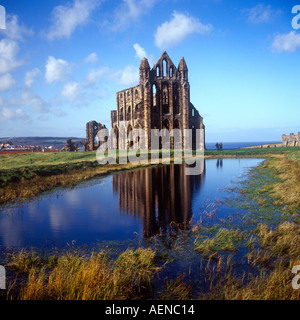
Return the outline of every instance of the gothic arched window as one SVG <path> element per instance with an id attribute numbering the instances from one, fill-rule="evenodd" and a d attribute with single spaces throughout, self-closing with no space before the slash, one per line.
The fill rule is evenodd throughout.
<path id="1" fill-rule="evenodd" d="M 167 62 L 164 58 L 163 63 L 163 77 L 166 77 L 167 75 Z"/>
<path id="2" fill-rule="evenodd" d="M 156 71 L 156 76 L 159 77 L 160 77 L 160 68 L 161 67 L 157 66 Z"/>

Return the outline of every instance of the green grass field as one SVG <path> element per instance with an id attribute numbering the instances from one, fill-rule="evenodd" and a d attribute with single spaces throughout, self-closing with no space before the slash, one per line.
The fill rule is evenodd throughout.
<path id="1" fill-rule="evenodd" d="M 247 157 L 247 156 L 251 157 L 255 156 L 260 157 L 265 157 L 273 155 L 283 154 L 287 154 L 291 153 L 300 154 L 300 147 L 288 147 L 286 148 L 265 148 L 243 149 L 236 149 L 219 151 L 217 150 L 209 150 L 205 151 L 205 156 L 209 157 L 213 156 L 216 157 L 220 156 L 221 157 L 226 157 L 230 156 L 237 157 Z"/>
<path id="2" fill-rule="evenodd" d="M 8 154 L 0 154 L 0 169 L 11 169 L 25 167 L 55 165 L 67 164 L 88 161 L 96 161 L 96 150 L 91 152 L 69 152 L 47 153 L 40 153 Z M 205 155 L 207 158 L 214 157 L 214 158 L 221 157 L 265 157 L 278 154 L 292 154 L 293 159 L 300 159 L 300 147 L 293 148 L 292 146 L 287 148 L 271 148 L 243 149 L 225 150 L 221 151 L 213 150 L 209 150 L 205 151 Z M 171 150 L 171 157 L 173 154 L 173 150 Z"/>
<path id="3" fill-rule="evenodd" d="M 0 154 L 0 169 L 9 169 L 18 168 L 26 166 L 30 167 L 35 166 L 55 165 L 72 163 L 84 161 L 96 161 L 96 151 L 91 152 L 68 152 L 40 153 L 35 153 L 9 154 Z"/>

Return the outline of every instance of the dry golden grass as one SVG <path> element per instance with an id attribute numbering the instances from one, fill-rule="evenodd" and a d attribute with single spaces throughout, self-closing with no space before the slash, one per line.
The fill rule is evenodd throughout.
<path id="1" fill-rule="evenodd" d="M 171 280 L 167 279 L 165 282 L 165 291 L 159 297 L 163 300 L 186 300 L 190 298 L 191 298 L 192 292 L 192 288 L 184 279 L 184 275 L 180 275 L 180 276 L 175 279 L 176 280 Z"/>
<path id="2" fill-rule="evenodd" d="M 209 293 L 201 294 L 198 299 L 221 300 L 300 300 L 300 291 L 292 288 L 292 278 L 295 276 L 291 273 L 292 265 L 300 265 L 300 260 L 297 261 L 293 261 L 290 268 L 280 265 L 269 273 L 261 273 L 261 275 L 251 279 L 245 286 L 243 283 L 243 279 L 238 279 L 231 275 L 224 277 L 224 281 L 222 281 L 213 287 Z"/>
<path id="3" fill-rule="evenodd" d="M 279 155 L 268 160 L 268 166 L 274 170 L 275 170 L 276 174 L 281 181 L 264 187 L 264 190 L 268 190 L 271 197 L 275 199 L 275 205 L 287 205 L 291 209 L 295 209 L 300 208 L 300 165 L 299 161 L 290 159 L 283 155 Z"/>
<path id="4" fill-rule="evenodd" d="M 134 251 L 129 249 L 120 255 L 118 259 L 114 262 L 108 258 L 107 254 L 103 252 L 86 257 L 78 254 L 67 253 L 59 257 L 53 256 L 46 261 L 42 261 L 31 253 L 21 252 L 12 257 L 8 267 L 16 272 L 21 272 L 26 274 L 26 282 L 19 290 L 19 299 L 24 300 L 102 300 L 140 298 L 147 292 L 151 285 L 151 280 L 154 274 L 160 270 L 155 265 L 156 254 L 154 250 L 140 248 Z"/>

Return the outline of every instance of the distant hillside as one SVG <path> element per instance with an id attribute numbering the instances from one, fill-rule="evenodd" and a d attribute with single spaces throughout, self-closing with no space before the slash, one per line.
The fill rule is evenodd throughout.
<path id="1" fill-rule="evenodd" d="M 85 138 L 69 137 L 2 137 L 4 138 L 0 138 L 0 143 L 4 143 L 8 141 L 12 142 L 12 144 L 17 145 L 27 145 L 44 146 L 44 147 L 48 146 L 52 146 L 59 149 L 65 146 L 65 144 L 67 139 L 71 139 L 75 141 L 81 140 L 85 140 Z"/>

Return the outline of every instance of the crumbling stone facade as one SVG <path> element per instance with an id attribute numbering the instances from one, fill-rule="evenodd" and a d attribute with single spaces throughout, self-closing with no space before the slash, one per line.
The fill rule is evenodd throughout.
<path id="1" fill-rule="evenodd" d="M 141 129 L 145 130 L 147 137 L 146 145 L 141 147 L 151 148 L 151 129 L 167 129 L 170 131 L 173 129 L 180 129 L 183 137 L 183 129 L 192 129 L 193 133 L 193 149 L 196 149 L 196 129 L 201 129 L 200 144 L 201 148 L 205 149 L 205 129 L 202 118 L 197 110 L 190 101 L 190 85 L 188 81 L 188 69 L 184 58 L 182 57 L 177 68 L 165 51 L 151 70 L 147 59 L 143 58 L 140 65 L 140 81 L 137 86 L 120 91 L 116 93 L 117 110 L 111 111 L 111 127 L 115 134 L 117 141 L 117 147 L 121 149 L 128 148 L 127 137 L 122 140 L 120 134 L 122 123 L 125 123 L 128 136 L 132 129 Z M 170 147 L 174 148 L 172 137 Z"/>
<path id="2" fill-rule="evenodd" d="M 100 143 L 97 138 L 97 133 L 102 129 L 106 129 L 106 126 L 99 123 L 95 121 L 91 121 L 86 124 L 86 151 L 92 151 L 97 149 L 100 145 Z"/>
<path id="3" fill-rule="evenodd" d="M 292 147 L 296 146 L 300 146 L 300 132 L 298 132 L 298 135 L 296 135 L 293 133 L 292 133 L 288 136 L 284 134 L 282 136 L 282 146 L 285 147 L 291 146 Z"/>
<path id="4" fill-rule="evenodd" d="M 67 141 L 64 150 L 69 152 L 72 151 L 78 151 L 80 145 L 82 145 L 84 151 L 91 151 L 95 150 L 100 146 L 100 142 L 98 141 L 97 136 L 98 131 L 102 129 L 106 129 L 106 126 L 99 123 L 95 121 L 91 121 L 86 124 L 86 140 L 84 141 L 72 141 L 71 139 L 67 139 Z"/>

